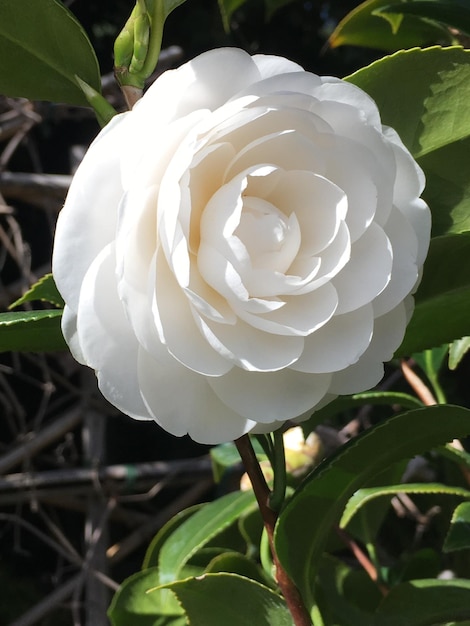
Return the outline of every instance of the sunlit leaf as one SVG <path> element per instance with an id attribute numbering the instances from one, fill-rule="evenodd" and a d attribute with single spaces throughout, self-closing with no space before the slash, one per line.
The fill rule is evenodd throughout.
<path id="1" fill-rule="evenodd" d="M 449 348 L 449 369 L 454 370 L 456 369 L 465 355 L 470 349 L 470 336 L 466 336 L 453 342 Z"/>
<path id="2" fill-rule="evenodd" d="M 27 302 L 36 301 L 41 301 L 50 303 L 62 308 L 65 304 L 56 286 L 55 282 L 51 273 L 44 276 L 38 281 L 16 301 L 11 304 L 9 308 L 12 309 L 21 305 Z"/>
<path id="3" fill-rule="evenodd" d="M 450 527 L 445 539 L 443 547 L 444 552 L 450 552 L 470 548 L 470 502 L 464 502 L 457 506 L 453 514 Z"/>
<path id="4" fill-rule="evenodd" d="M 246 511 L 254 504 L 254 496 L 252 492 L 234 492 L 206 505 L 185 521 L 171 534 L 161 548 L 159 555 L 160 579 L 161 584 L 178 580 L 182 568 L 194 554 L 214 537 L 232 524 Z"/>

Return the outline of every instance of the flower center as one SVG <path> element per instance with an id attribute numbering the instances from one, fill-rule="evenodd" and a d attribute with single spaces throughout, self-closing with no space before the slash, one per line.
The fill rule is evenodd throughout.
<path id="1" fill-rule="evenodd" d="M 266 200 L 251 196 L 245 196 L 239 224 L 234 233 L 243 243 L 250 257 L 251 262 L 254 269 L 267 269 L 283 273 L 288 269 L 295 257 L 300 247 L 300 231 L 298 221 L 294 214 L 288 216 Z"/>

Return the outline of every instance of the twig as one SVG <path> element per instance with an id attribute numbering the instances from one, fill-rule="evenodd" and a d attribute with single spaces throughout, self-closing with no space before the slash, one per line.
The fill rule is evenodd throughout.
<path id="1" fill-rule="evenodd" d="M 82 418 L 83 413 L 81 407 L 77 407 L 62 416 L 62 417 L 43 429 L 39 434 L 34 433 L 30 433 L 30 438 L 13 450 L 3 455 L 0 459 L 0 474 L 4 473 L 16 465 L 32 457 L 38 452 L 49 445 L 79 424 Z"/>
<path id="2" fill-rule="evenodd" d="M 422 380 L 412 369 L 406 361 L 402 360 L 401 363 L 401 368 L 405 378 L 416 394 L 426 406 L 432 406 L 438 403 L 437 402 L 432 393 Z"/>
<path id="3" fill-rule="evenodd" d="M 95 469 L 88 468 L 59 469 L 33 473 L 24 472 L 7 475 L 0 479 L 0 492 L 10 492 L 19 489 L 27 490 L 38 489 L 42 487 L 75 486 L 91 483 L 101 489 L 110 482 L 125 483 L 133 482 L 138 479 L 144 479 L 161 480 L 171 473 L 177 478 L 179 484 L 193 482 L 199 478 L 203 478 L 209 476 L 211 472 L 211 460 L 207 457 L 170 461 L 162 461 L 133 464 L 118 464 Z"/>
<path id="4" fill-rule="evenodd" d="M 372 562 L 366 554 L 352 538 L 348 533 L 338 526 L 336 526 L 335 531 L 341 539 L 348 547 L 354 555 L 358 562 L 363 568 L 372 581 L 377 584 L 377 586 L 384 597 L 388 594 L 388 588 L 379 581 L 378 573 L 376 568 Z"/>
<path id="5" fill-rule="evenodd" d="M 170 504 L 161 512 L 151 517 L 148 522 L 143 524 L 136 530 L 123 540 L 109 547 L 107 551 L 107 556 L 113 564 L 120 561 L 151 537 L 168 521 L 179 512 L 185 508 L 198 501 L 208 490 L 213 485 L 213 479 L 208 477 L 204 480 L 200 480 L 180 496 L 172 500 Z"/>

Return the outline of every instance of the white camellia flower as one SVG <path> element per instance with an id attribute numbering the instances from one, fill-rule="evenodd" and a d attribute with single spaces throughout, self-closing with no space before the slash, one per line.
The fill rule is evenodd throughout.
<path id="1" fill-rule="evenodd" d="M 250 55 L 238 49 L 219 49 L 205 53 L 176 70 L 165 72 L 131 111 L 115 117 L 92 144 L 74 178 L 58 221 L 53 258 L 53 274 L 66 303 L 62 329 L 75 359 L 95 369 L 101 391 L 112 404 L 134 418 L 155 420 L 168 432 L 206 443 L 225 442 L 249 432 L 267 432 L 288 420 L 302 420 L 337 395 L 362 391 L 376 385 L 383 375 L 383 362 L 389 360 L 402 340 L 430 239 L 430 212 L 421 197 L 425 177 L 393 129 L 382 126 L 376 104 L 360 89 L 336 78 L 316 76 L 282 57 Z"/>

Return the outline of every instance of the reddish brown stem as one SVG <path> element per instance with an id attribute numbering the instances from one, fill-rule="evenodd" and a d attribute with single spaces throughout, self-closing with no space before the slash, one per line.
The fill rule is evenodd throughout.
<path id="1" fill-rule="evenodd" d="M 383 596 L 388 595 L 388 588 L 379 581 L 378 573 L 376 568 L 363 550 L 359 546 L 344 530 L 337 526 L 335 529 L 339 536 L 350 549 L 359 563 L 363 568 L 374 583 L 376 583 Z"/>
<path id="2" fill-rule="evenodd" d="M 401 363 L 401 368 L 404 376 L 408 383 L 412 388 L 425 406 L 432 406 L 438 403 L 431 392 L 422 380 L 412 369 L 406 361 L 402 360 Z"/>
<path id="3" fill-rule="evenodd" d="M 293 618 L 295 626 L 312 626 L 312 622 L 298 590 L 279 561 L 275 550 L 273 536 L 278 514 L 270 508 L 269 503 L 270 491 L 260 467 L 248 434 L 234 441 L 251 482 L 268 537 L 270 547 L 276 570 L 276 579 Z"/>

